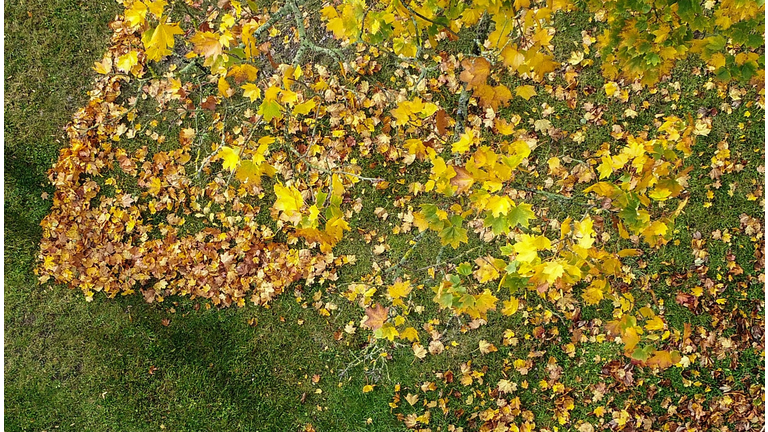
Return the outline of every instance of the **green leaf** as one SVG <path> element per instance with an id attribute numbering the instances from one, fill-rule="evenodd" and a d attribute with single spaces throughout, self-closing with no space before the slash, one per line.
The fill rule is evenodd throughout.
<path id="1" fill-rule="evenodd" d="M 262 115 L 265 121 L 269 122 L 274 118 L 278 118 L 282 117 L 281 106 L 276 101 L 270 100 L 265 99 L 262 103 L 259 108 L 258 113 Z"/>
<path id="2" fill-rule="evenodd" d="M 453 307 L 453 303 L 454 297 L 453 292 L 449 290 L 445 290 L 441 291 L 441 286 L 437 286 L 432 288 L 432 289 L 436 294 L 433 300 L 436 303 L 442 307 L 440 308 L 449 308 Z"/>
<path id="3" fill-rule="evenodd" d="M 454 297 L 452 293 L 443 293 L 435 296 L 434 301 L 443 308 L 453 308 L 453 301 Z"/>
<path id="4" fill-rule="evenodd" d="M 517 266 L 518 262 L 515 260 L 510 262 L 509 262 L 507 266 L 505 267 L 505 271 L 509 274 L 513 274 L 517 272 Z"/>
<path id="5" fill-rule="evenodd" d="M 457 272 L 462 275 L 464 276 L 468 276 L 472 274 L 472 265 L 467 262 L 462 262 L 457 268 Z"/>
<path id="6" fill-rule="evenodd" d="M 460 298 L 457 306 L 460 308 L 464 309 L 471 308 L 475 306 L 476 300 L 474 296 L 470 294 L 465 294 Z"/>
<path id="7" fill-rule="evenodd" d="M 656 66 L 660 64 L 661 63 L 661 59 L 659 55 L 655 53 L 651 53 L 646 56 L 646 63 L 649 65 Z"/>
<path id="8" fill-rule="evenodd" d="M 455 215 L 450 218 L 450 224 L 439 233 L 442 245 L 446 245 L 450 244 L 454 249 L 458 248 L 461 243 L 468 243 L 467 230 L 461 227 L 463 220 L 459 215 Z"/>
<path id="9" fill-rule="evenodd" d="M 436 226 L 441 226 L 442 222 L 440 218 L 437 213 L 439 209 L 436 205 L 432 204 L 422 204 L 421 207 L 425 220 L 429 223 L 431 229 L 435 229 Z"/>
<path id="10" fill-rule="evenodd" d="M 646 210 L 640 210 L 640 201 L 636 194 L 627 195 L 627 204 L 618 214 L 631 230 L 636 234 L 645 229 L 650 220 L 650 216 Z"/>
<path id="11" fill-rule="evenodd" d="M 678 3 L 678 10 L 677 12 L 679 16 L 687 21 L 692 17 L 693 9 L 693 0 L 678 0 L 677 5 Z M 650 11 L 650 8 L 646 11 L 643 12 L 646 13 Z"/>
<path id="12" fill-rule="evenodd" d="M 506 233 L 509 229 L 510 223 L 509 225 L 508 217 L 501 215 L 499 217 L 495 217 L 490 213 L 484 220 L 484 227 L 491 227 L 494 234 L 498 235 L 502 233 Z"/>
<path id="13" fill-rule="evenodd" d="M 720 35 L 716 36 L 712 36 L 706 39 L 707 41 L 706 49 L 713 53 L 722 51 L 726 45 L 726 38 Z"/>
<path id="14" fill-rule="evenodd" d="M 528 228 L 530 219 L 535 219 L 535 215 L 532 209 L 531 204 L 525 203 L 520 204 L 512 207 L 507 216 L 508 221 L 510 226 L 513 227 L 519 224 L 519 225 L 523 227 Z"/>
<path id="15" fill-rule="evenodd" d="M 720 67 L 715 73 L 715 74 L 718 79 L 719 80 L 724 81 L 728 81 L 731 79 L 731 75 L 727 67 Z"/>
<path id="16" fill-rule="evenodd" d="M 761 47 L 765 42 L 765 40 L 762 34 L 750 34 L 747 39 L 746 45 L 750 48 L 756 49 L 757 48 Z"/>
<path id="17" fill-rule="evenodd" d="M 641 361 L 645 361 L 650 358 L 654 351 L 654 347 L 650 345 L 646 345 L 644 348 L 636 347 L 631 356 L 632 359 Z"/>
<path id="18" fill-rule="evenodd" d="M 506 246 L 501 246 L 500 249 L 501 253 L 508 256 L 514 253 L 514 249 L 513 245 L 509 244 L 504 245 Z"/>

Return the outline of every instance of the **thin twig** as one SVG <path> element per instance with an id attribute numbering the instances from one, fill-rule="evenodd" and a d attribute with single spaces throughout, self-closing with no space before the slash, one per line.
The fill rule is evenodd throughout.
<path id="1" fill-rule="evenodd" d="M 374 178 L 362 176 L 361 175 L 345 171 L 328 169 L 313 164 L 300 153 L 291 145 L 288 142 L 287 148 L 298 157 L 306 164 L 311 168 L 328 174 L 339 174 L 352 176 L 357 178 L 362 181 L 368 181 L 375 184 L 385 180 L 381 178 Z"/>
<path id="2" fill-rule="evenodd" d="M 470 97 L 469 92 L 467 88 L 467 84 L 464 84 L 460 96 L 457 111 L 457 117 L 454 132 L 454 141 L 458 140 L 460 135 L 465 132 L 465 123 L 468 112 L 468 104 Z M 475 45 L 472 51 L 472 55 L 476 56 L 480 56 L 482 52 L 482 41 L 486 39 L 490 28 L 490 17 L 488 13 L 484 13 L 477 27 L 477 31 L 475 39 Z"/>
<path id="3" fill-rule="evenodd" d="M 450 33 L 456 37 L 459 37 L 458 33 L 454 32 L 450 27 L 440 23 L 434 21 L 419 13 L 414 10 L 405 2 L 400 3 L 410 12 L 415 15 L 419 18 L 423 20 L 442 27 Z"/>
<path id="4" fill-rule="evenodd" d="M 312 42 L 308 37 L 305 29 L 301 12 L 295 0 L 291 0 L 287 4 L 293 12 L 296 27 L 299 37 L 300 46 L 296 54 L 293 59 L 293 64 L 299 64 L 306 50 L 309 49 L 335 58 L 338 62 L 343 63 L 343 59 L 341 50 L 328 48 L 319 46 Z"/>
<path id="5" fill-rule="evenodd" d="M 462 258 L 467 255 L 476 250 L 481 248 L 483 246 L 477 246 L 464 252 L 448 260 L 445 264 L 455 261 Z M 434 264 L 417 269 L 414 271 L 417 272 L 427 270 L 431 268 L 436 267 L 444 263 L 441 260 L 442 253 L 444 246 L 438 255 L 438 263 Z"/>
<path id="6" fill-rule="evenodd" d="M 558 200 L 562 201 L 566 201 L 572 204 L 590 207 L 595 207 L 592 205 L 587 203 L 579 202 L 574 200 L 575 197 L 570 197 L 563 195 L 555 193 L 535 189 L 525 188 L 513 186 L 515 189 L 527 192 L 538 194 L 550 199 Z"/>
<path id="7" fill-rule="evenodd" d="M 420 233 L 413 239 L 414 243 L 408 251 L 406 252 L 398 263 L 384 270 L 384 273 L 388 273 L 398 268 L 403 266 L 406 262 L 426 233 L 426 230 Z"/>

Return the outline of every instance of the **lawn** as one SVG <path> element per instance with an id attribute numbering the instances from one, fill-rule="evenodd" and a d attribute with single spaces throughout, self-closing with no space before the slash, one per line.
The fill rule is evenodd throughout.
<path id="1" fill-rule="evenodd" d="M 531 203 L 536 222 L 521 224 L 515 237 L 491 236 L 481 222 L 458 248 L 440 244 L 443 231 L 418 233 L 412 220 L 423 204 L 472 208 L 470 201 L 413 192 L 430 180 L 431 163 L 422 157 L 406 165 L 381 151 L 354 153 L 363 176 L 386 180 L 349 183 L 341 208 L 352 229 L 333 248 L 334 257 L 350 257 L 327 281 L 295 282 L 267 305 L 219 307 L 210 300 L 175 294 L 148 304 L 140 292 L 111 298 L 98 291 L 89 302 L 80 290 L 51 282 L 39 283 L 41 223 L 55 208 L 49 170 L 70 144 L 64 128 L 87 102 L 98 75 L 93 66 L 110 47 L 110 22 L 125 9 L 117 3 L 74 0 L 24 0 L 5 4 L 5 351 L 5 430 L 13 431 L 95 430 L 387 431 L 413 429 L 478 431 L 492 409 L 517 408 L 516 429 L 548 431 L 571 430 L 758 430 L 764 422 L 765 363 L 764 212 L 765 129 L 764 92 L 748 84 L 717 84 L 702 62 L 692 57 L 678 63 L 667 78 L 648 88 L 624 83 L 628 101 L 608 94 L 599 66 L 582 62 L 573 88 L 562 75 L 540 85 L 532 97 L 515 97 L 495 113 L 541 135 L 514 182 L 516 203 Z M 605 141 L 617 149 L 624 134 L 654 134 L 669 115 L 712 129 L 698 135 L 681 168 L 690 167 L 681 196 L 653 208 L 653 218 L 669 214 L 684 200 L 663 244 L 655 246 L 616 233 L 617 217 L 578 180 L 580 165 L 597 170 L 596 152 Z M 569 308 L 565 299 L 583 296 L 541 295 L 521 282 L 477 275 L 484 261 L 521 234 L 559 236 L 561 221 L 595 216 L 606 251 L 640 250 L 624 257 L 613 297 Z M 144 136 L 113 141 L 132 152 L 146 145 L 154 155 L 172 150 L 182 129 L 194 123 L 190 117 L 168 123 L 146 89 L 178 65 L 162 61 L 144 77 L 125 82 L 119 104 L 139 96 L 130 129 L 141 123 L 169 141 Z M 663 318 L 654 347 L 682 354 L 672 367 L 649 367 L 624 355 L 625 340 L 610 336 L 605 324 L 627 312 L 627 292 L 635 305 Z M 456 314 L 433 301 L 443 271 L 505 299 L 520 299 L 520 309 L 511 313 Z M 459 104 L 459 93 L 440 93 L 440 73 L 434 68 L 420 75 L 382 54 L 370 87 L 425 82 L 407 97 L 434 91 L 433 101 L 446 108 Z M 584 9 L 555 17 L 554 56 L 563 63 L 582 47 L 583 31 L 596 36 L 601 25 Z M 360 324 L 382 304 L 401 312 L 430 353 L 419 356 L 412 340 L 381 337 Z M 257 217 L 277 232 L 276 240 L 291 243 L 268 209 L 280 197 L 267 177 L 263 195 L 245 203 L 265 203 Z M 93 176 L 106 197 L 120 187 L 146 199 L 145 187 L 114 170 L 117 186 Z M 190 216 L 178 236 L 209 227 L 210 200 L 204 217 Z M 391 287 L 405 279 L 413 283 L 399 310 Z M 229 130 L 250 104 L 233 102 L 233 113 L 218 123 Z M 217 84 L 201 74 L 190 79 L 207 95 L 217 95 Z M 372 301 L 352 292 L 360 282 L 379 288 Z M 445 49 L 465 51 L 472 40 L 464 33 Z M 218 161 L 209 177 L 235 182 Z M 291 150 L 271 149 L 273 165 L 289 159 Z M 309 27 L 316 40 L 334 43 L 322 28 Z M 576 105 L 555 89 L 575 89 Z M 483 112 L 472 102 L 475 125 L 481 127 Z M 278 45 L 274 56 L 293 57 L 296 53 Z M 331 120 L 320 119 L 320 132 L 331 135 Z M 161 226 L 165 220 L 153 210 L 147 221 Z M 484 141 L 502 146 L 486 127 Z M 215 109 L 198 118 L 216 122 Z M 518 78 L 500 78 L 514 90 Z M 283 36 L 278 32 L 269 36 L 276 46 Z M 541 126 L 546 117 L 560 131 Z M 576 293 L 588 288 L 580 281 Z"/>

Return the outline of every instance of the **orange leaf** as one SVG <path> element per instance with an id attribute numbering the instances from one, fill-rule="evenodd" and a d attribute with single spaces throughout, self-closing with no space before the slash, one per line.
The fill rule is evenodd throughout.
<path id="1" fill-rule="evenodd" d="M 681 359 L 680 354 L 676 351 L 672 352 L 666 351 L 654 351 L 652 357 L 647 360 L 646 364 L 650 366 L 657 366 L 662 369 L 670 367 L 678 363 Z"/>
<path id="2" fill-rule="evenodd" d="M 467 89 L 472 89 L 485 83 L 490 72 L 491 65 L 488 61 L 481 57 L 462 60 L 462 65 L 465 70 L 461 72 L 460 77 L 461 81 L 467 83 Z"/>

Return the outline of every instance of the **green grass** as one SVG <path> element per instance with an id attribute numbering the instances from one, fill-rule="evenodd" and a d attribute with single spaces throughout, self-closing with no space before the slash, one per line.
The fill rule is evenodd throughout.
<path id="1" fill-rule="evenodd" d="M 606 361 L 621 357 L 621 345 L 614 343 L 578 343 L 573 357 L 564 352 L 572 331 L 584 323 L 559 318 L 534 324 L 550 305 L 529 292 L 527 317 L 492 315 L 487 325 L 465 334 L 432 301 L 431 281 L 412 295 L 427 306 L 418 320 L 435 319 L 453 324 L 442 341 L 458 343 L 444 354 L 417 361 L 409 348 L 384 348 L 393 358 L 372 369 L 370 362 L 351 367 L 347 376 L 338 375 L 366 348 L 367 331 L 335 338 L 348 321 L 360 322 L 361 309 L 320 286 L 303 287 L 301 302 L 289 290 L 268 308 L 215 309 L 187 299 L 172 298 L 148 306 L 138 295 L 109 300 L 98 295 L 88 304 L 80 293 L 37 283 L 33 270 L 42 233 L 39 224 L 52 205 L 46 173 L 66 143 L 62 128 L 85 101 L 91 77 L 90 65 L 101 57 L 111 34 L 106 24 L 119 10 L 113 2 L 97 7 L 86 1 L 58 0 L 54 1 L 22 1 L 6 5 L 5 210 L 5 429 L 12 431 L 69 430 L 231 430 L 276 431 L 299 430 L 311 422 L 318 430 L 385 431 L 405 429 L 389 411 L 396 383 L 412 389 L 448 368 L 457 374 L 461 364 L 473 358 L 475 368 L 488 366 L 487 384 L 500 380 L 506 359 L 526 358 L 532 350 L 544 353 L 527 376 L 505 371 L 516 382 L 529 381 L 530 390 L 518 392 L 523 402 L 536 416 L 538 427 L 561 427 L 550 418 L 556 404 L 549 393 L 537 390 L 538 383 L 549 376 L 545 367 L 550 358 L 564 369 L 562 381 L 578 397 L 591 397 L 593 385 L 614 380 L 601 374 Z M 690 202 L 676 222 L 673 242 L 642 257 L 644 275 L 658 275 L 651 290 L 666 302 L 665 318 L 671 330 L 682 331 L 686 323 L 731 336 L 723 323 L 713 324 L 713 314 L 730 315 L 733 307 L 765 316 L 755 305 L 764 297 L 764 287 L 754 284 L 725 292 L 727 306 L 697 315 L 674 302 L 674 295 L 698 284 L 694 279 L 679 287 L 669 286 L 665 280 L 694 266 L 690 243 L 697 230 L 708 240 L 710 278 L 724 271 L 726 256 L 731 250 L 748 275 L 756 272 L 751 268 L 754 243 L 742 235 L 735 236 L 731 245 L 710 238 L 713 230 L 738 227 L 740 213 L 760 218 L 760 204 L 745 197 L 763 181 L 757 170 L 765 133 L 759 120 L 764 111 L 742 105 L 731 115 L 716 115 L 711 135 L 698 140 L 688 164 L 695 167 L 689 182 Z M 648 385 L 659 385 L 658 395 L 646 402 L 658 416 L 666 412 L 660 400 L 701 394 L 699 387 L 683 385 L 692 376 L 713 389 L 706 398 L 722 395 L 717 388 L 725 382 L 744 393 L 764 379 L 763 354 L 757 348 L 734 354 L 711 368 L 672 369 L 659 373 L 635 368 L 635 379 L 645 379 L 646 387 L 615 393 L 615 406 L 642 399 Z M 390 251 L 377 256 L 354 230 L 338 246 L 335 253 L 356 255 L 357 265 L 341 267 L 339 284 L 354 282 L 371 272 L 372 263 L 397 262 L 410 247 L 408 235 L 390 235 L 401 209 L 392 206 L 392 197 L 406 195 L 408 182 L 424 180 L 429 167 L 416 164 L 385 195 L 363 184 L 365 207 L 350 223 L 386 236 Z M 592 97 L 579 99 L 606 106 L 607 125 L 591 128 L 584 144 L 543 138 L 533 156 L 540 178 L 520 177 L 531 188 L 546 177 L 546 160 L 553 156 L 577 158 L 609 138 L 613 118 L 621 119 L 625 106 L 606 99 L 597 67 L 584 69 L 580 84 L 598 89 Z M 632 95 L 631 102 L 648 99 L 654 105 L 635 120 L 624 122 L 627 130 L 638 131 L 658 113 L 695 116 L 699 107 L 720 107 L 716 89 L 696 99 L 691 92 L 701 84 L 684 73 L 695 63 L 682 63 L 673 76 L 682 83 L 680 104 L 674 109 L 658 95 Z M 710 208 L 705 208 L 707 186 L 712 184 L 706 166 L 727 131 L 733 154 L 749 160 L 744 171 L 725 175 Z M 429 232 L 414 249 L 413 258 L 404 265 L 403 272 L 427 279 L 423 268 L 432 264 L 441 249 L 437 235 Z M 581 214 L 584 210 L 536 195 L 536 208 L 547 209 L 550 218 Z M 443 259 L 447 262 L 475 246 L 484 254 L 497 252 L 503 239 L 487 245 L 472 235 L 470 243 L 457 250 L 445 247 Z M 564 121 L 557 126 L 574 133 L 581 126 L 575 113 L 561 101 L 549 102 Z M 528 103 L 516 98 L 509 110 L 535 119 L 541 102 L 549 99 L 541 92 Z M 610 319 L 613 306 L 608 301 L 582 309 L 582 322 Z M 579 40 L 581 27 L 598 34 L 587 14 L 556 36 L 564 41 Z M 312 306 L 312 294 L 322 289 L 322 301 L 334 301 L 340 309 L 330 317 L 321 316 Z M 605 401 L 579 405 L 571 415 L 573 420 L 595 419 L 589 414 Z M 521 342 L 513 347 L 502 346 L 502 335 L 507 328 L 514 330 Z M 494 343 L 500 351 L 480 357 L 477 352 L 481 338 Z M 549 342 L 532 335 L 540 324 L 548 336 L 558 332 L 561 338 Z M 390 168 L 381 163 L 369 170 L 372 175 L 388 176 Z M 372 213 L 376 207 L 384 207 L 391 216 L 385 223 Z M 638 305 L 653 302 L 649 292 L 637 294 Z M 362 393 L 365 384 L 377 384 L 374 392 Z M 726 193 L 731 182 L 737 182 L 733 198 Z M 448 424 L 450 420 L 436 418 L 432 426 Z M 557 56 L 567 58 L 571 50 L 557 50 Z M 418 210 L 420 198 L 408 203 Z"/>

